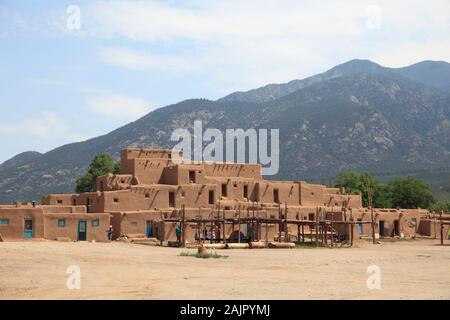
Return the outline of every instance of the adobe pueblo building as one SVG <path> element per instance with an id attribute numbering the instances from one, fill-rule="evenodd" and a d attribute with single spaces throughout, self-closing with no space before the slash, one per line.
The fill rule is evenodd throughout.
<path id="1" fill-rule="evenodd" d="M 175 163 L 171 157 L 173 150 L 128 148 L 121 152 L 121 174 L 97 177 L 97 192 L 78 194 L 48 195 L 42 198 L 42 206 L 22 205 L 0 207 L 0 234 L 3 240 L 26 238 L 34 238 L 108 241 L 107 232 L 109 225 L 113 226 L 113 237 L 152 238 L 164 245 L 179 240 L 182 244 L 201 242 L 231 243 L 311 241 L 329 243 L 371 237 L 409 237 L 422 236 L 435 237 L 441 230 L 441 220 L 426 210 L 386 209 L 363 208 L 361 196 L 346 194 L 345 190 L 301 181 L 280 181 L 264 180 L 261 175 L 261 166 L 257 164 L 211 163 Z"/>

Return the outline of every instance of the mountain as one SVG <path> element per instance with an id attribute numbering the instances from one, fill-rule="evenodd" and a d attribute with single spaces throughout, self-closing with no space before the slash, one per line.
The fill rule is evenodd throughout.
<path id="1" fill-rule="evenodd" d="M 235 92 L 219 100 L 229 102 L 240 101 L 261 103 L 279 98 L 319 82 L 326 81 L 335 78 L 353 75 L 360 73 L 382 74 L 397 73 L 411 80 L 449 92 L 450 92 L 450 64 L 442 61 L 425 61 L 403 68 L 388 68 L 367 60 L 355 59 L 332 68 L 324 73 L 320 74 L 301 80 L 294 80 L 287 83 L 279 84 L 270 84 L 263 87 L 243 92 Z"/>
<path id="2" fill-rule="evenodd" d="M 170 141 L 171 132 L 178 128 L 192 129 L 194 120 L 202 120 L 204 130 L 208 127 L 223 130 L 227 128 L 280 128 L 280 170 L 274 179 L 295 179 L 322 181 L 332 178 L 337 172 L 351 170 L 369 171 L 373 173 L 390 173 L 426 170 L 450 169 L 450 93 L 429 82 L 433 77 L 412 72 L 416 68 L 424 67 L 415 65 L 401 71 L 389 69 L 366 60 L 354 60 L 338 66 L 322 74 L 302 80 L 296 80 L 284 85 L 276 85 L 269 90 L 265 86 L 250 94 L 246 93 L 233 94 L 219 100 L 191 99 L 156 110 L 136 121 L 103 136 L 83 142 L 66 145 L 44 154 L 31 154 L 18 156 L 0 165 L 0 202 L 11 202 L 17 199 L 39 199 L 43 194 L 72 192 L 77 177 L 83 174 L 87 166 L 96 154 L 106 152 L 118 159 L 120 149 L 131 146 L 148 147 L 172 147 L 175 143 Z"/>

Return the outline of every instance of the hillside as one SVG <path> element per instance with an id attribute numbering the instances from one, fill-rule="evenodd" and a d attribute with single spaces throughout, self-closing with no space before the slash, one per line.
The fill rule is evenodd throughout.
<path id="1" fill-rule="evenodd" d="M 409 71 L 407 76 L 369 61 L 354 60 L 330 70 L 323 74 L 303 80 L 296 80 L 284 85 L 277 85 L 257 89 L 249 95 L 245 93 L 233 94 L 217 101 L 198 99 L 188 100 L 156 110 L 136 121 L 105 135 L 84 142 L 66 145 L 44 154 L 28 153 L 0 165 L 0 202 L 11 202 L 18 199 L 39 199 L 43 194 L 52 193 L 73 192 L 76 177 L 80 176 L 96 154 L 106 152 L 118 159 L 120 149 L 130 146 L 149 147 L 171 147 L 170 137 L 173 130 L 179 128 L 192 128 L 194 120 L 202 120 L 204 128 L 279 128 L 281 154 L 279 175 L 269 178 L 320 181 L 332 178 L 337 172 L 351 170 L 367 170 L 374 173 L 395 172 L 413 170 L 434 170 L 450 167 L 450 94 L 429 81 L 430 75 L 423 75 Z"/>

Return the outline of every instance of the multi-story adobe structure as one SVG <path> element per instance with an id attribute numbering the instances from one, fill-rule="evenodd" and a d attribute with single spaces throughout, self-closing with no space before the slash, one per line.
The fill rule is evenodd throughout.
<path id="1" fill-rule="evenodd" d="M 356 234 L 362 237 L 371 235 L 371 224 L 364 223 L 373 218 L 376 234 L 382 237 L 413 237 L 417 235 L 436 236 L 436 222 L 427 210 L 393 209 L 377 209 L 373 211 L 363 207 L 361 195 L 347 194 L 344 189 L 327 187 L 323 185 L 307 183 L 303 181 L 275 181 L 262 179 L 261 166 L 257 164 L 213 163 L 180 163 L 172 161 L 172 150 L 128 148 L 121 152 L 121 174 L 97 177 L 97 191 L 93 193 L 49 195 L 43 197 L 41 206 L 0 206 L 0 234 L 4 240 L 28 237 L 40 237 L 50 239 L 61 237 L 77 240 L 107 241 L 107 229 L 111 223 L 114 230 L 114 238 L 127 235 L 157 238 L 163 241 L 176 240 L 175 228 L 183 221 L 185 239 L 190 243 L 203 238 L 230 241 L 244 241 L 258 239 L 269 241 L 280 238 L 282 232 L 286 240 L 299 240 L 300 228 L 294 224 L 275 223 L 276 219 L 283 220 L 315 221 L 320 218 L 335 221 L 335 225 L 328 226 L 329 234 L 339 239 L 345 239 L 350 232 L 348 225 L 337 222 L 350 220 L 356 222 L 350 226 Z M 302 229 L 302 234 L 312 234 L 313 225 L 306 225 L 306 231 Z M 256 217 L 265 221 L 256 224 L 248 217 Z"/>

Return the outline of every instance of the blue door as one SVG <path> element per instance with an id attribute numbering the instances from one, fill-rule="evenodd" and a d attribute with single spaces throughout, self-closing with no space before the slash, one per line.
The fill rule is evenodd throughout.
<path id="1" fill-rule="evenodd" d="M 148 238 L 153 237 L 153 221 L 147 221 L 146 224 L 146 237 Z"/>
<path id="2" fill-rule="evenodd" d="M 358 231 L 359 235 L 362 235 L 363 233 L 363 228 L 362 224 L 358 224 Z"/>
<path id="3" fill-rule="evenodd" d="M 24 238 L 33 238 L 34 236 L 34 224 L 32 219 L 25 219 L 24 224 Z"/>

